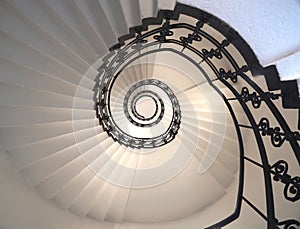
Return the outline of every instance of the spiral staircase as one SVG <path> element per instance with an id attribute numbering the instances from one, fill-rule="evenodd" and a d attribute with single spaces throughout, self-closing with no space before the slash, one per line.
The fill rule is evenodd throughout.
<path id="1" fill-rule="evenodd" d="M 132 0 L 117 1 L 1 0 L 0 5 L 1 54 L 0 97 L 0 185 L 0 228 L 99 228 L 103 229 L 184 228 L 299 228 L 300 209 L 299 204 L 300 192 L 299 163 L 300 159 L 299 140 L 299 116 L 300 100 L 296 81 L 280 81 L 275 65 L 261 66 L 252 50 L 239 34 L 223 21 L 200 9 L 172 1 L 144 1 Z"/>

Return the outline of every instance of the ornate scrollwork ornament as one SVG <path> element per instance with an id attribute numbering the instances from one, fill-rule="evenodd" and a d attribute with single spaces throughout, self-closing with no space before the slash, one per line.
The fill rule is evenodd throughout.
<path id="1" fill-rule="evenodd" d="M 136 36 L 135 42 L 131 45 L 131 47 L 132 49 L 137 50 L 141 50 L 143 45 L 148 42 L 147 41 L 147 40 L 142 38 L 142 29 L 138 27 L 137 26 L 135 30 Z"/>
<path id="2" fill-rule="evenodd" d="M 295 132 L 290 133 L 292 134 L 286 135 L 286 140 L 290 141 L 292 139 L 296 139 L 294 140 L 300 141 L 300 133 L 297 131 L 293 131 Z"/>
<path id="3" fill-rule="evenodd" d="M 300 177 L 298 176 L 292 178 L 287 172 L 288 172 L 288 164 L 285 160 L 280 160 L 270 167 L 270 172 L 274 175 L 273 180 L 278 182 L 279 181 L 280 181 L 285 184 L 284 191 L 284 195 L 286 199 L 292 202 L 298 201 L 300 198 Z"/>
<path id="4" fill-rule="evenodd" d="M 207 49 L 203 48 L 202 50 L 203 58 L 206 59 L 210 58 L 211 60 L 214 57 L 218 59 L 222 59 L 223 55 L 222 57 L 222 49 L 229 45 L 230 44 L 229 41 L 225 40 L 220 44 L 220 46 L 215 49 L 212 48 L 209 52 Z"/>
<path id="5" fill-rule="evenodd" d="M 273 180 L 278 181 L 280 181 L 282 177 L 286 175 L 288 171 L 288 164 L 287 162 L 283 160 L 279 160 L 279 161 L 275 163 L 275 164 L 271 166 L 271 170 L 275 173 L 274 174 Z"/>
<path id="6" fill-rule="evenodd" d="M 160 31 L 160 35 L 154 35 L 154 37 L 153 38 L 158 41 L 162 43 L 167 41 L 167 36 L 171 36 L 173 35 L 173 31 L 170 30 L 170 22 L 167 18 L 166 21 L 163 25 Z"/>
<path id="7" fill-rule="evenodd" d="M 231 70 L 227 71 L 227 72 L 222 68 L 220 68 L 219 71 L 220 77 L 226 80 L 228 79 L 232 79 L 230 80 L 234 83 L 237 83 L 238 79 L 237 81 L 237 75 L 236 73 L 232 73 Z"/>
<path id="8" fill-rule="evenodd" d="M 279 147 L 284 143 L 285 139 L 285 138 L 284 134 L 280 132 L 280 128 L 278 127 L 271 128 L 269 122 L 268 118 L 262 117 L 258 125 L 257 126 L 261 132 L 262 136 L 267 136 L 265 135 L 271 136 L 271 141 L 273 146 L 278 147 Z"/>
<path id="9" fill-rule="evenodd" d="M 246 102 L 251 101 L 252 105 L 255 109 L 260 108 L 262 100 L 262 96 L 258 94 L 257 93 L 257 92 L 250 93 L 248 88 L 247 87 L 243 87 L 240 94 L 244 102 Z M 279 98 L 280 94 L 276 94 L 268 92 L 265 92 L 266 97 L 269 99 L 275 100 Z"/>
<path id="10" fill-rule="evenodd" d="M 189 36 L 185 37 L 181 36 L 180 39 L 183 43 L 184 48 L 185 47 L 189 45 L 187 44 L 192 44 L 194 40 L 195 41 L 199 41 L 198 42 L 202 40 L 202 38 L 199 34 L 200 30 L 203 25 L 203 22 L 199 21 L 198 21 L 196 25 L 195 30 L 193 31 L 194 32 L 187 35 Z"/>
<path id="11" fill-rule="evenodd" d="M 123 63 L 127 54 L 128 54 L 128 52 L 123 50 L 124 49 L 119 48 L 121 49 L 118 49 L 117 54 L 117 58 L 116 62 L 119 63 Z"/>
<path id="12" fill-rule="evenodd" d="M 282 221 L 277 224 L 279 226 L 281 227 L 279 228 L 288 229 L 295 229 L 299 228 L 300 224 L 300 222 L 294 219 L 290 219 L 288 220 Z"/>
<path id="13" fill-rule="evenodd" d="M 247 87 L 243 87 L 241 91 L 241 96 L 244 102 L 246 102 L 251 101 L 254 108 L 259 108 L 261 104 L 261 100 L 260 96 L 258 96 L 256 92 L 254 92 L 251 94 L 250 94 L 248 89 Z"/>
<path id="14" fill-rule="evenodd" d="M 238 80 L 237 76 L 244 72 L 247 72 L 249 70 L 248 66 L 245 65 L 243 66 L 235 72 L 233 72 L 230 70 L 226 72 L 224 69 L 225 68 L 220 68 L 219 71 L 219 77 L 222 79 L 226 79 L 224 80 L 230 79 L 233 83 L 237 83 L 238 81 Z"/>
<path id="15" fill-rule="evenodd" d="M 263 117 L 257 126 L 261 132 L 262 136 L 267 136 L 265 135 L 271 136 L 271 141 L 273 146 L 278 147 L 280 147 L 287 139 L 287 141 L 291 141 L 292 139 L 296 140 L 300 140 L 300 135 L 297 131 L 286 133 L 281 132 L 280 128 L 279 127 L 275 127 L 271 128 L 269 122 L 269 121 L 267 118 Z"/>
<path id="16" fill-rule="evenodd" d="M 294 202 L 299 200 L 300 198 L 300 177 L 296 176 L 298 177 L 296 177 L 289 179 L 289 181 L 285 186 L 284 191 L 284 195 L 287 200 Z"/>
<path id="17" fill-rule="evenodd" d="M 270 99 L 275 100 L 280 99 L 278 98 L 282 95 L 281 94 L 277 94 L 270 92 L 265 92 L 266 96 Z"/>
<path id="18" fill-rule="evenodd" d="M 211 58 L 216 57 L 218 59 L 222 59 L 222 54 L 220 50 L 218 49 L 220 48 L 215 49 L 211 49 L 209 52 L 207 49 L 203 48 L 202 51 L 204 59 L 209 59 L 207 58 L 213 59 Z"/>

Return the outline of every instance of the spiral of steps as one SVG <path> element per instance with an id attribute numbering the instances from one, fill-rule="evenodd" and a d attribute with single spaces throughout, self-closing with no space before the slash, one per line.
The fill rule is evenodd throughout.
<path id="1" fill-rule="evenodd" d="M 0 87 L 0 149 L 37 194 L 53 208 L 60 212 L 67 212 L 69 220 L 53 219 L 52 226 L 42 228 L 113 228 L 117 229 L 164 228 L 205 228 L 221 220 L 235 209 L 239 170 L 239 143 L 231 114 L 222 97 L 208 82 L 209 68 L 205 65 L 202 72 L 179 53 L 183 51 L 168 44 L 160 44 L 159 48 L 168 50 L 164 52 L 151 52 L 132 61 L 122 68 L 111 87 L 109 97 L 109 111 L 115 127 L 127 137 L 144 141 L 138 146 L 112 135 L 103 123 L 99 113 L 104 105 L 100 103 L 101 85 L 106 73 L 105 66 L 118 51 L 108 52 L 121 36 L 127 33 L 132 26 L 141 24 L 141 18 L 156 16 L 158 9 L 173 10 L 176 1 L 149 1 L 147 7 L 138 0 L 114 1 L 2 0 L 0 4 L 0 64 L 1 68 Z M 176 125 L 176 130 L 168 141 L 160 136 L 169 132 L 172 125 Z M 194 23 L 194 19 L 183 15 L 177 20 L 182 23 Z M 23 228 L 40 228 L 41 224 L 30 222 Z M 244 116 L 238 105 L 235 109 L 236 115 Z M 226 95 L 227 91 L 225 86 L 219 85 L 219 90 Z M 210 32 L 221 40 L 222 36 L 215 31 Z M 149 143 L 150 139 L 158 139 L 159 143 Z M 162 25 L 151 25 L 148 30 L 154 29 Z M 175 107 L 178 115 L 174 122 Z M 179 36 L 186 32 L 178 30 Z"/>

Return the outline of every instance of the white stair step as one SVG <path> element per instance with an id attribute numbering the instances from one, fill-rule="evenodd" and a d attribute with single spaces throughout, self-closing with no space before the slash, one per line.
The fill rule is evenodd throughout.
<path id="1" fill-rule="evenodd" d="M 109 160 L 110 157 L 106 156 L 112 154 L 114 150 L 114 147 L 118 147 L 118 145 L 114 144 L 115 146 L 110 147 L 107 151 L 111 151 L 101 155 L 97 160 L 95 160 L 93 165 L 92 166 L 93 171 L 97 172 L 97 176 L 88 183 L 84 190 L 82 190 L 75 200 L 74 200 L 70 209 L 78 214 L 85 216 L 88 212 L 95 202 L 98 194 L 103 186 L 107 182 L 102 179 L 99 178 L 98 175 L 102 177 L 100 174 L 101 169 L 107 164 L 111 165 L 115 165 Z M 115 151 L 118 154 L 122 153 L 123 149 L 122 147 Z"/>
<path id="2" fill-rule="evenodd" d="M 224 111 L 228 110 L 224 108 L 227 108 L 223 100 L 219 97 L 214 97 L 217 95 L 212 94 L 212 96 L 211 97 L 201 98 L 199 95 L 191 96 L 188 97 L 183 99 L 179 99 L 180 103 L 180 105 L 185 106 L 192 105 L 196 106 L 199 105 L 207 107 L 212 109 L 213 110 L 217 108 L 218 110 L 223 109 Z"/>
<path id="3" fill-rule="evenodd" d="M 48 199 L 53 199 L 56 194 L 62 190 L 64 186 L 68 184 L 77 174 L 84 170 L 87 166 L 83 159 L 79 156 L 77 158 L 66 165 L 59 170 L 58 170 L 53 174 L 52 174 L 48 177 L 46 177 L 44 181 L 42 181 L 35 186 L 42 194 L 44 196 Z"/>
<path id="4" fill-rule="evenodd" d="M 87 128 L 81 129 L 76 130 L 76 133 L 74 130 L 74 136 L 76 141 L 79 142 L 85 141 L 90 138 L 95 137 L 96 139 L 98 134 L 103 135 L 107 134 L 104 132 L 103 131 L 102 127 L 98 125 L 99 126 L 92 126 Z M 74 129 L 74 126 L 73 127 Z"/>
<path id="5" fill-rule="evenodd" d="M 141 23 L 141 18 L 139 10 L 139 1 L 137 0 L 124 0 L 119 2 L 122 8 L 123 13 L 125 17 L 126 23 L 128 28 L 142 24 Z"/>
<path id="6" fill-rule="evenodd" d="M 100 155 L 99 151 L 102 148 L 96 147 L 92 150 L 95 152 L 99 155 L 90 165 L 91 166 L 85 168 L 76 175 L 75 175 L 73 179 L 63 187 L 62 188 L 60 192 L 56 194 L 55 195 L 53 199 L 59 203 L 65 208 L 69 208 L 72 204 L 77 198 L 93 180 L 97 175 L 97 171 L 101 169 L 104 164 L 109 162 L 108 161 L 109 157 L 103 157 L 104 152 Z M 99 168 L 94 165 L 98 163 L 103 164 Z M 109 148 L 108 151 L 112 151 Z"/>
<path id="7" fill-rule="evenodd" d="M 174 8 L 176 4 L 176 0 L 159 0 L 158 3 L 158 9 L 165 9 L 174 10 Z"/>
<path id="8" fill-rule="evenodd" d="M 56 78 L 52 76 L 35 70 L 24 66 L 19 65 L 1 58 L 0 63 L 1 72 L 0 74 L 1 78 L 0 79 L 1 83 L 5 83 L 14 85 L 23 86 L 28 88 L 39 89 L 46 91 L 52 92 L 69 96 L 73 96 L 77 88 L 75 84 Z"/>
<path id="9" fill-rule="evenodd" d="M 181 172 L 181 169 L 184 169 L 188 163 L 193 157 L 194 144 L 186 144 L 182 138 L 175 138 L 173 141 L 164 146 L 160 147 L 162 149 L 157 149 L 154 154 L 156 157 L 161 158 L 162 161 L 154 157 L 154 162 L 148 161 L 146 160 L 150 158 L 147 156 L 141 156 L 139 163 L 139 169 L 135 171 L 136 173 L 133 186 L 136 187 L 143 187 L 148 188 L 152 186 L 159 186 L 159 184 L 165 183 L 169 179 L 173 178 Z M 158 174 L 161 176 L 153 176 L 153 170 L 150 168 L 154 168 L 154 171 Z M 169 152 L 169 155 L 160 156 L 160 154 L 166 153 L 164 152 Z M 142 169 L 145 167 L 147 169 Z M 155 169 L 156 166 L 158 170 Z"/>
<path id="10" fill-rule="evenodd" d="M 1 116 L 0 123 L 0 128 L 5 127 L 14 127 L 28 125 L 48 123 L 68 121 L 72 119 L 72 115 L 71 111 L 67 109 L 49 108 L 26 107 L 6 106 L 2 106 L 1 104 L 0 109 Z"/>
<path id="11" fill-rule="evenodd" d="M 131 189 L 127 188 L 119 188 L 115 194 L 110 206 L 105 217 L 105 221 L 121 223 L 124 221 L 125 213 L 126 215 L 126 210 L 128 202 Z"/>
<path id="12" fill-rule="evenodd" d="M 222 98 L 218 93 L 215 88 L 212 87 L 204 77 L 201 81 L 196 84 L 193 84 L 189 87 L 185 89 L 183 89 L 183 91 L 182 95 L 184 95 L 189 98 L 192 97 L 196 97 L 200 95 L 202 97 L 211 98 L 211 95 L 214 95 L 215 98 L 222 101 Z"/>
<path id="13" fill-rule="evenodd" d="M 135 83 L 141 80 L 142 80 L 147 76 L 144 76 L 142 69 L 140 64 L 136 65 L 135 65 L 131 67 L 131 74 L 130 72 L 126 72 L 128 73 L 123 75 L 127 78 L 129 78 L 130 75 L 133 80 L 134 80 L 134 84 Z"/>
<path id="14" fill-rule="evenodd" d="M 21 106 L 44 107 L 67 108 L 73 108 L 73 97 L 69 96 L 62 95 L 39 90 L 26 88 L 2 83 L 0 83 L 0 105 L 5 106 Z M 89 100 L 82 99 L 76 98 L 77 109 L 90 109 L 94 107 L 94 102 Z M 6 97 L 10 97 L 9 101 L 7 101 Z"/>
<path id="15" fill-rule="evenodd" d="M 229 154 L 234 157 L 237 157 L 237 154 L 239 154 L 239 147 L 237 139 L 234 141 L 235 140 L 224 139 L 221 146 L 220 147 L 222 150 L 223 151 Z M 209 144 L 211 144 L 211 141 L 209 139 L 205 138 L 201 138 L 200 141 L 201 141 L 201 145 L 205 147 Z M 236 146 L 234 151 L 232 150 L 234 145 L 235 146 Z"/>
<path id="16" fill-rule="evenodd" d="M 212 122 L 220 124 L 226 124 L 227 126 L 227 121 L 229 118 L 230 114 L 228 113 L 220 113 L 204 111 L 185 111 L 187 110 L 181 112 L 182 117 L 188 117 L 186 118 L 191 119 L 195 118 L 199 120 L 199 122 L 203 122 L 201 121 L 208 122 Z"/>
<path id="17" fill-rule="evenodd" d="M 192 138 L 190 133 L 188 133 L 182 136 L 182 142 L 187 150 L 191 153 L 193 157 L 195 157 L 199 160 L 201 160 L 203 155 L 204 150 L 202 146 L 199 144 L 200 140 L 201 139 L 196 139 L 199 141 L 193 141 L 193 138 Z"/>
<path id="18" fill-rule="evenodd" d="M 50 36 L 43 30 L 37 26 L 31 21 L 27 18 L 20 14 L 15 8 L 10 5 L 5 5 L 3 9 L 1 7 L 0 20 L 0 29 L 7 34 L 20 42 L 21 42 L 46 55 L 50 56 L 54 59 L 82 73 L 84 73 L 88 67 L 88 64 L 77 55 L 72 52 L 62 44 Z M 6 21 L 10 21 L 10 23 L 3 23 Z"/>
<path id="19" fill-rule="evenodd" d="M 207 136 L 207 135 L 211 134 L 222 137 L 235 142 L 235 135 L 236 137 L 235 127 L 227 125 L 207 121 L 207 123 L 205 120 L 201 120 L 199 123 L 199 127 L 203 133 L 203 134 Z"/>
<path id="20" fill-rule="evenodd" d="M 71 109 L 47 107 L 27 107 L 5 106 L 0 106 L 0 110 L 2 115 L 0 118 L 0 128 L 4 128 L 24 126 L 40 124 L 44 124 L 51 123 L 49 124 L 60 122 L 69 121 L 73 120 L 74 124 L 74 128 L 78 129 L 81 125 L 78 124 L 78 128 L 76 127 L 77 123 L 76 117 L 77 119 L 78 114 L 72 116 Z M 95 112 L 88 110 L 79 110 L 75 111 L 83 115 L 79 118 L 84 121 L 84 120 L 95 119 Z"/>
<path id="21" fill-rule="evenodd" d="M 150 188 L 140 189 L 132 189 L 131 191 L 125 218 L 125 221 L 130 221 L 137 218 L 141 222 L 147 222 L 152 221 L 158 222 L 166 219 L 170 220 L 175 220 L 180 211 L 186 214 L 186 210 L 193 208 L 192 212 L 197 212 L 214 203 L 218 199 L 222 197 L 226 192 L 223 188 L 214 178 L 210 173 L 203 174 L 201 175 L 197 174 L 197 169 L 198 163 L 196 159 L 192 159 L 188 167 L 175 177 L 177 179 L 170 179 L 162 184 Z M 179 200 L 181 200 L 177 207 L 174 207 L 174 203 Z M 199 198 L 199 195 L 208 197 L 206 198 Z M 157 209 L 159 209 L 160 214 L 157 214 Z M 136 209 L 143 209 L 143 211 L 139 211 Z"/>
<path id="22" fill-rule="evenodd" d="M 236 147 L 238 149 L 235 152 L 236 156 L 233 156 L 232 153 L 230 153 L 226 151 L 223 149 L 218 156 L 217 161 L 226 168 L 230 170 L 231 172 L 235 174 L 238 171 L 239 167 L 240 157 L 239 159 L 240 154 L 238 150 L 240 148 Z"/>
<path id="23" fill-rule="evenodd" d="M 149 1 L 139 0 L 139 2 L 141 18 L 156 17 L 157 11 L 157 1 Z"/>
<path id="24" fill-rule="evenodd" d="M 112 201 L 111 201 L 109 209 L 108 209 L 105 217 L 104 220 L 114 222 L 118 222 L 120 223 L 124 221 L 124 219 L 126 212 L 130 194 L 134 180 L 135 176 L 135 173 L 131 173 L 124 177 L 128 180 L 129 187 L 118 187 L 118 189 L 114 194 Z M 135 157 L 130 156 L 132 158 L 129 162 L 128 167 L 137 169 L 138 165 L 140 162 L 140 156 L 136 161 Z M 132 156 L 133 152 L 131 152 Z"/>
<path id="25" fill-rule="evenodd" d="M 80 194 L 73 203 L 70 209 L 77 214 L 82 216 L 86 216 L 87 213 L 90 208 L 93 204 L 97 196 L 97 195 L 101 189 L 101 188 L 105 183 L 105 181 L 100 178 L 96 176 L 95 177 L 86 187 Z"/>
<path id="26" fill-rule="evenodd" d="M 135 72 L 131 69 L 130 73 L 129 70 L 124 70 L 124 74 L 123 72 L 122 75 L 117 78 L 113 87 L 114 90 L 111 91 L 115 92 L 119 92 L 125 96 L 126 92 L 130 89 L 130 87 L 138 81 L 139 81 L 138 77 Z"/>
<path id="27" fill-rule="evenodd" d="M 77 197 L 95 177 L 97 175 L 92 171 L 91 171 L 89 167 L 85 167 L 82 171 L 80 171 L 78 175 L 77 175 L 64 187 L 61 188 L 63 189 L 52 198 L 52 199 L 62 207 L 65 209 L 69 208 L 73 202 Z"/>
<path id="28" fill-rule="evenodd" d="M 72 29 L 90 48 L 92 50 L 100 57 L 104 56 L 107 52 L 105 45 L 101 39 L 100 40 L 95 30 L 91 26 L 82 13 L 74 1 L 47 0 L 48 5 L 50 5 L 53 9 Z"/>
<path id="29" fill-rule="evenodd" d="M 235 163 L 238 159 L 239 151 L 238 143 L 225 139 L 224 141 L 220 142 L 211 141 L 211 139 L 200 138 L 199 144 L 201 148 L 204 153 L 205 158 L 202 160 L 203 164 L 201 166 L 200 171 L 205 170 L 210 166 L 212 162 L 218 159 L 220 155 L 221 154 L 225 153 L 226 155 L 229 154 L 233 157 L 234 157 Z M 233 166 L 231 171 L 231 167 L 227 167 L 226 164 L 228 163 L 224 163 L 224 165 L 220 160 L 220 163 L 233 173 L 237 169 Z M 230 149 L 230 151 L 227 150 Z"/>
<path id="30" fill-rule="evenodd" d="M 91 137 L 99 137 L 98 135 L 105 133 L 103 130 L 102 126 L 98 125 L 99 124 L 94 125 L 93 123 L 95 123 L 95 120 L 82 120 L 74 121 L 73 119 L 72 123 L 73 127 L 73 131 L 74 137 L 78 143 L 79 142 L 84 141 Z M 79 125 L 76 123 L 79 122 Z M 84 122 L 85 121 L 87 122 Z"/>
<path id="31" fill-rule="evenodd" d="M 15 0 L 11 0 L 10 3 L 14 5 L 22 14 L 30 18 L 34 23 L 42 28 L 46 31 L 53 37 L 75 52 L 79 56 L 84 59 L 87 63 L 92 64 L 96 61 L 97 57 L 94 51 L 90 49 L 64 21 L 59 16 L 52 8 L 43 1 L 34 0 L 22 1 Z"/>
<path id="32" fill-rule="evenodd" d="M 76 145 L 73 145 L 60 151 L 54 153 L 49 156 L 38 161 L 28 167 L 26 167 L 21 171 L 26 175 L 33 185 L 37 185 L 40 182 L 44 180 L 49 176 L 59 170 L 67 164 L 79 157 L 80 157 L 80 153 L 77 148 Z"/>
<path id="33" fill-rule="evenodd" d="M 199 82 L 195 82 L 187 87 L 183 88 L 182 88 L 180 92 L 178 92 L 178 98 L 187 98 L 190 96 L 188 95 L 198 94 L 202 97 L 201 98 L 204 96 L 202 90 L 201 91 L 201 86 L 204 84 L 208 84 L 209 82 L 204 78 Z"/>
<path id="34" fill-rule="evenodd" d="M 37 161 L 52 155 L 59 151 L 76 144 L 74 136 L 74 133 L 66 134 L 43 140 L 25 145 L 20 146 L 19 148 L 15 148 L 7 151 L 14 159 L 14 163 L 16 167 L 20 169 L 25 167 Z M 79 124 L 77 124 L 78 131 L 91 128 L 90 122 L 95 122 L 95 120 L 78 120 Z"/>
<path id="35" fill-rule="evenodd" d="M 77 88 L 75 96 L 76 96 L 76 99 L 78 99 L 82 101 L 84 101 L 80 99 L 82 99 L 89 100 L 95 102 L 93 101 L 95 92 L 93 91 L 94 83 L 89 80 L 84 80 L 84 82 L 81 81 L 82 82 L 78 88 Z M 87 85 L 90 88 L 88 89 L 87 90 Z M 84 84 L 86 85 L 83 85 Z"/>
<path id="36" fill-rule="evenodd" d="M 154 55 L 147 55 L 138 59 L 140 63 L 140 68 L 142 73 L 141 77 L 144 79 L 149 79 L 157 77 L 157 75 L 154 75 L 154 71 L 155 65 L 151 63 L 156 61 L 155 60 L 156 54 L 152 54 Z M 148 50 L 148 48 L 144 48 L 147 50 Z"/>
<path id="37" fill-rule="evenodd" d="M 145 149 L 145 154 L 139 154 L 132 153 L 129 151 L 126 153 L 130 153 L 134 155 L 139 160 L 137 165 L 139 170 L 140 169 L 151 168 L 163 163 L 164 162 L 170 160 L 173 156 L 175 152 L 179 149 L 179 145 L 183 142 L 181 137 L 180 139 L 177 137 L 169 143 L 161 147 L 158 147 L 153 150 L 154 149 L 146 150 Z"/>
<path id="38" fill-rule="evenodd" d="M 33 163 L 48 157 L 64 149 L 76 144 L 74 138 L 73 133 L 72 133 L 64 135 L 44 140 L 39 142 L 33 143 L 17 148 L 10 150 L 8 150 L 9 155 L 11 155 L 14 160 L 14 164 L 18 170 L 28 166 Z"/>
<path id="39" fill-rule="evenodd" d="M 87 92 L 85 91 L 81 91 L 81 89 L 88 89 L 87 94 L 89 97 L 87 98 L 90 98 L 91 93 L 93 96 L 95 92 L 95 90 L 96 78 L 99 73 L 97 69 L 94 68 L 94 66 L 90 66 L 90 67 L 87 71 L 82 77 L 79 83 L 78 84 L 78 88 L 76 92 L 76 97 L 80 97 L 79 98 L 83 97 L 82 93 L 84 94 Z"/>
<path id="40" fill-rule="evenodd" d="M 238 158 L 239 152 L 238 143 L 232 140 L 225 138 L 220 145 L 214 145 L 210 140 L 210 138 L 206 137 L 201 134 L 198 136 L 198 142 L 191 140 L 193 135 L 194 131 L 186 132 L 182 140 L 185 144 L 187 148 L 191 148 L 190 152 L 192 152 L 199 161 L 205 160 L 203 162 L 205 166 L 200 168 L 206 167 L 211 164 L 212 160 L 218 160 L 219 163 L 233 173 L 235 173 L 238 167 Z M 207 158 L 203 159 L 203 155 L 211 155 Z M 233 146 L 237 146 L 234 149 L 237 152 L 231 152 L 233 149 Z M 228 150 L 230 150 L 231 153 L 228 153 Z"/>
<path id="41" fill-rule="evenodd" d="M 116 37 L 119 37 L 123 35 L 128 33 L 128 28 L 126 24 L 125 18 L 123 13 L 122 8 L 119 1 L 104 1 L 98 0 L 100 5 L 104 12 L 107 18 Z M 118 17 L 115 17 L 115 15 L 118 15 Z"/>
<path id="42" fill-rule="evenodd" d="M 199 126 L 195 126 L 195 125 L 197 122 L 197 120 L 190 120 L 188 121 L 185 119 L 181 122 L 185 124 L 185 128 L 200 128 L 200 133 L 202 138 L 209 140 L 211 137 L 209 136 L 214 136 L 219 138 L 226 139 L 233 142 L 234 144 L 236 141 L 236 139 L 232 139 L 236 136 L 235 128 L 231 126 L 226 126 L 221 124 L 210 122 L 206 122 L 202 120 L 196 124 Z"/>
<path id="43" fill-rule="evenodd" d="M 62 135 L 71 133 L 73 132 L 72 123 L 70 122 L 63 122 L 61 123 L 51 123 L 34 125 L 28 126 L 16 127 L 4 128 L 0 128 L 1 145 L 2 145 L 4 149 L 11 149 L 19 146 L 36 142 L 55 137 Z"/>
<path id="44" fill-rule="evenodd" d="M 98 119 L 94 117 L 94 111 L 91 115 L 91 117 L 87 117 L 90 119 L 85 119 L 73 120 L 74 133 L 76 131 L 77 131 L 85 129 L 94 128 L 98 127 L 97 128 L 102 127 L 99 125 L 99 121 Z M 104 130 L 100 129 L 101 132 L 104 132 L 102 131 Z"/>
<path id="45" fill-rule="evenodd" d="M 109 179 L 111 172 L 116 166 L 120 158 L 124 157 L 125 148 L 121 147 L 120 148 L 120 144 L 116 142 L 111 141 L 110 137 L 104 141 L 104 142 L 110 145 L 106 146 L 103 146 L 103 141 L 100 146 L 99 144 L 96 148 L 97 152 L 98 151 L 99 156 L 89 164 L 91 170 L 100 177 L 105 180 Z M 86 161 L 90 159 L 84 157 Z"/>
<path id="46" fill-rule="evenodd" d="M 86 154 L 84 153 L 88 152 L 93 149 L 98 145 L 100 144 L 99 140 L 97 136 L 97 135 L 88 138 L 80 142 L 77 142 L 77 147 L 79 150 L 81 154 L 85 154 L 83 155 L 86 161 L 86 163 L 91 163 L 93 162 L 95 158 L 93 157 L 89 157 L 90 154 Z M 98 152 L 101 153 L 101 152 L 102 151 Z"/>
<path id="47" fill-rule="evenodd" d="M 92 120 L 91 119 L 95 120 L 96 118 L 96 111 L 93 109 L 89 110 L 81 109 L 76 109 L 76 110 L 74 109 L 72 113 L 72 117 L 73 121 L 76 120 L 83 120 L 83 121 L 88 119 Z M 74 122 L 74 128 L 77 127 L 78 122 Z M 99 125 L 99 122 L 98 123 Z"/>
<path id="48" fill-rule="evenodd" d="M 215 106 L 209 107 L 207 103 L 202 103 L 198 101 L 199 102 L 185 103 L 181 103 L 179 100 L 180 108 L 182 113 L 187 112 L 195 112 L 199 113 L 203 112 L 208 113 L 213 113 L 226 114 L 228 113 L 227 110 L 221 107 L 213 107 Z"/>
<path id="49" fill-rule="evenodd" d="M 119 98 L 114 96 L 114 98 L 111 94 L 110 101 L 110 105 L 111 109 L 116 110 L 114 109 L 119 110 L 123 109 L 124 97 L 120 92 L 119 97 Z"/>
<path id="50" fill-rule="evenodd" d="M 116 151 L 112 156 L 113 161 L 110 163 L 105 164 L 99 173 L 100 174 L 105 177 L 111 182 L 109 183 L 117 184 L 117 186 L 125 186 L 127 187 L 132 184 L 132 179 L 134 169 L 129 171 L 125 169 L 128 167 L 132 168 L 136 168 L 139 157 L 136 157 L 132 151 L 130 153 L 126 148 L 122 147 L 119 150 L 120 146 L 121 145 L 119 145 Z"/>
<path id="51" fill-rule="evenodd" d="M 225 85 L 220 81 L 219 82 L 218 80 L 214 82 L 214 84 L 221 92 L 226 98 L 230 98 L 234 97 L 234 96 L 231 90 Z M 237 87 L 241 87 L 240 88 L 236 88 L 236 90 L 240 92 L 242 87 L 239 83 L 237 86 L 236 84 Z M 234 85 L 232 85 L 234 86 L 236 85 Z"/>
<path id="52" fill-rule="evenodd" d="M 225 105 L 221 105 L 217 103 L 212 103 L 204 100 L 190 99 L 189 101 L 183 102 L 180 99 L 179 101 L 180 107 L 182 111 L 204 111 L 222 113 L 226 113 L 227 111 L 227 107 L 226 109 Z"/>
<path id="53" fill-rule="evenodd" d="M 111 27 L 110 24 L 109 20 L 107 19 L 104 11 L 101 7 L 98 1 L 87 1 L 75 0 L 75 2 L 80 9 L 82 13 L 88 21 L 89 23 L 93 28 L 97 34 L 102 39 L 106 46 L 108 48 L 114 45 L 117 41 L 117 36 L 115 36 L 114 32 Z"/>
<path id="54" fill-rule="evenodd" d="M 104 221 L 105 218 L 107 214 L 109 208 L 114 197 L 118 190 L 118 188 L 107 182 L 102 186 L 102 187 L 99 194 L 98 193 L 97 198 L 90 209 L 89 210 L 87 214 L 87 216 L 93 219 L 99 220 L 100 221 Z"/>
<path id="55" fill-rule="evenodd" d="M 120 99 L 124 98 L 130 87 L 129 85 L 135 84 L 133 83 L 136 81 L 132 81 L 132 84 L 125 81 L 125 78 L 123 82 L 122 80 L 116 81 L 118 82 L 114 84 L 111 95 L 113 97 L 120 100 Z"/>
<path id="56" fill-rule="evenodd" d="M 88 216 L 103 221 L 105 218 L 113 200 L 119 189 L 119 187 L 117 186 L 111 185 L 110 183 L 106 183 L 102 188 L 98 195 L 96 200 L 94 204 L 88 213 Z M 106 173 L 110 176 L 108 176 L 111 181 L 121 183 L 123 178 L 124 179 L 131 179 L 133 178 L 127 176 L 127 174 L 124 174 L 124 167 L 119 165 L 115 167 L 111 167 L 109 163 L 107 163 L 102 169 L 102 171 L 107 169 Z M 123 155 L 120 159 L 120 163 L 125 164 L 129 164 L 130 162 L 131 155 L 129 154 L 123 154 Z"/>
<path id="57" fill-rule="evenodd" d="M 235 175 L 219 163 L 216 160 L 207 171 L 221 184 L 224 189 L 227 189 L 231 183 L 232 183 L 235 178 Z"/>
<path id="58" fill-rule="evenodd" d="M 81 172 L 91 164 L 95 161 L 100 160 L 104 158 L 103 163 L 107 163 L 106 157 L 103 156 L 103 147 L 102 149 L 99 144 L 91 147 L 84 152 L 80 152 L 76 146 L 77 158 L 75 155 L 74 159 L 70 160 L 66 162 L 59 168 L 49 175 L 42 180 L 36 181 L 40 184 L 37 185 L 38 189 L 44 193 L 48 198 L 52 198 L 60 192 Z"/>
<path id="59" fill-rule="evenodd" d="M 215 127 L 208 129 L 210 130 L 206 129 L 203 125 L 201 128 L 201 135 L 206 139 L 210 139 L 211 137 L 209 136 L 213 136 L 218 138 L 221 139 L 227 140 L 227 141 L 232 143 L 233 144 L 237 144 L 237 139 L 235 139 L 236 136 L 234 127 L 225 127 L 216 125 Z"/>
<path id="60" fill-rule="evenodd" d="M 54 59 L 35 50 L 24 44 L 19 42 L 8 36 L 2 32 L 0 32 L 1 36 L 0 37 L 0 44 L 1 50 L 0 57 L 7 60 L 36 70 L 62 79 L 73 83 L 77 85 L 82 77 L 80 73 L 74 70 L 69 68 L 61 63 L 58 62 Z"/>

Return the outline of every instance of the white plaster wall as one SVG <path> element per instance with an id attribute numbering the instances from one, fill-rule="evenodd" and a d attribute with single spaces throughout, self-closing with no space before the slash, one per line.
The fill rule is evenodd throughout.
<path id="1" fill-rule="evenodd" d="M 298 52 L 293 54 L 280 60 L 276 63 L 277 69 L 282 80 L 291 80 L 299 78 L 298 83 L 299 87 L 300 86 L 299 82 L 300 78 L 300 51 Z M 299 26 L 300 28 L 300 23 Z"/>
<path id="2" fill-rule="evenodd" d="M 300 52 L 300 0 L 233 0 L 180 0 L 181 3 L 192 5 L 213 14 L 226 22 L 234 28 L 248 43 L 254 51 L 260 62 L 263 66 L 280 63 L 280 74 L 281 80 L 300 79 L 300 59 L 294 53 Z M 298 80 L 299 90 L 300 92 L 300 80 Z"/>

